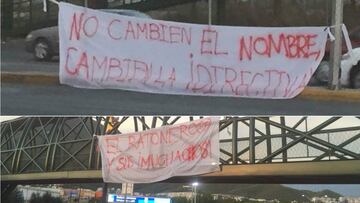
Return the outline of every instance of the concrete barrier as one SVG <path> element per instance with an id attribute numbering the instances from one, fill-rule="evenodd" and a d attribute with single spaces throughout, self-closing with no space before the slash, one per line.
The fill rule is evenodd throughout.
<path id="1" fill-rule="evenodd" d="M 59 78 L 58 74 L 45 73 L 41 72 L 1 72 L 1 79 L 2 83 L 20 83 L 27 84 L 48 85 L 55 85 L 59 84 Z"/>
<path id="2" fill-rule="evenodd" d="M 356 102 L 360 103 L 360 90 L 351 89 L 331 90 L 330 90 L 325 87 L 306 87 L 304 90 L 298 97 L 302 98 L 320 100 L 335 101 L 339 101 Z"/>

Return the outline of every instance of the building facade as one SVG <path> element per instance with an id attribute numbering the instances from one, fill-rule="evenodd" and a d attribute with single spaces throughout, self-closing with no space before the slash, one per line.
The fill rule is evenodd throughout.
<path id="1" fill-rule="evenodd" d="M 25 203 L 29 203 L 31 198 L 32 194 L 38 194 L 41 196 L 42 196 L 47 193 L 48 193 L 53 197 L 61 197 L 61 193 L 62 193 L 61 189 L 55 188 L 54 188 L 34 187 L 29 185 L 24 186 L 20 185 L 18 186 L 17 187 L 18 191 L 19 191 L 22 193 L 24 200 Z"/>

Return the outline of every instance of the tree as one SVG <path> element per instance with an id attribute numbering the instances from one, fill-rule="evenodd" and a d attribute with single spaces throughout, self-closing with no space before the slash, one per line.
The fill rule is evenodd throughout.
<path id="1" fill-rule="evenodd" d="M 172 199 L 171 197 L 171 202 L 174 203 L 190 203 L 192 202 L 185 197 L 173 197 Z"/>
<path id="2" fill-rule="evenodd" d="M 46 192 L 42 197 L 42 201 L 45 203 L 51 203 L 51 202 L 53 198 L 49 192 Z"/>
<path id="3" fill-rule="evenodd" d="M 1 38 L 2 40 L 6 40 L 6 37 L 8 37 L 13 27 L 13 15 L 14 5 L 13 1 L 8 1 L 4 0 L 6 1 L 1 1 L 1 27 L 2 33 Z"/>
<path id="4" fill-rule="evenodd" d="M 217 201 L 213 199 L 213 197 L 209 194 L 202 194 L 198 195 L 198 203 L 216 203 Z"/>
<path id="5" fill-rule="evenodd" d="M 88 0 L 88 7 L 91 8 L 101 9 L 109 7 L 108 6 L 108 1 L 106 0 Z"/>
<path id="6" fill-rule="evenodd" d="M 30 203 L 41 203 L 41 197 L 39 193 L 32 193 L 30 199 Z"/>
<path id="7" fill-rule="evenodd" d="M 23 203 L 24 201 L 23 193 L 20 191 L 16 189 L 15 189 L 9 194 L 10 195 L 5 198 L 7 199 L 1 199 L 2 202 L 20 203 Z"/>
<path id="8" fill-rule="evenodd" d="M 59 197 L 52 197 L 50 193 L 48 192 L 47 192 L 42 196 L 41 197 L 39 193 L 34 193 L 32 194 L 30 199 L 30 203 L 61 203 L 63 202 L 61 198 Z"/>

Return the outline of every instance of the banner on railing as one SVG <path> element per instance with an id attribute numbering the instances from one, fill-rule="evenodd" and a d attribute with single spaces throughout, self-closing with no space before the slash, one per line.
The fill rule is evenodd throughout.
<path id="1" fill-rule="evenodd" d="M 188 176 L 213 172 L 219 170 L 219 118 L 213 118 L 209 117 L 182 124 L 165 126 L 158 128 L 140 132 L 125 134 L 97 136 L 102 159 L 102 173 L 104 182 L 119 183 L 146 183 L 155 182 L 167 179 L 174 176 Z"/>
<path id="2" fill-rule="evenodd" d="M 323 57 L 328 33 L 326 27 L 242 27 L 218 26 L 180 23 L 124 16 L 77 6 L 60 2 L 59 23 L 60 47 L 60 83 L 85 88 L 110 88 L 158 93 L 190 95 L 231 96 L 261 98 L 291 98 L 299 94 L 307 84 Z"/>

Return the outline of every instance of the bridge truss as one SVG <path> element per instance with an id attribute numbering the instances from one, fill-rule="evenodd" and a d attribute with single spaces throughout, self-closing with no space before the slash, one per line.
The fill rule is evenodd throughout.
<path id="1" fill-rule="evenodd" d="M 222 117 L 219 125 L 220 135 L 221 172 L 206 175 L 197 177 L 210 182 L 251 182 L 310 183 L 314 182 L 345 183 L 358 183 L 360 179 L 360 117 L 288 117 Z M 196 119 L 201 117 L 167 117 L 161 116 L 153 117 L 133 116 L 129 117 L 24 117 L 7 121 L 1 123 L 1 174 L 3 183 L 26 182 L 34 183 L 72 181 L 82 182 L 86 181 L 101 182 L 101 161 L 100 154 L 97 148 L 97 141 L 94 135 L 114 134 L 141 131 L 165 125 L 171 125 Z M 167 181 L 187 181 L 187 177 L 171 178 Z"/>

